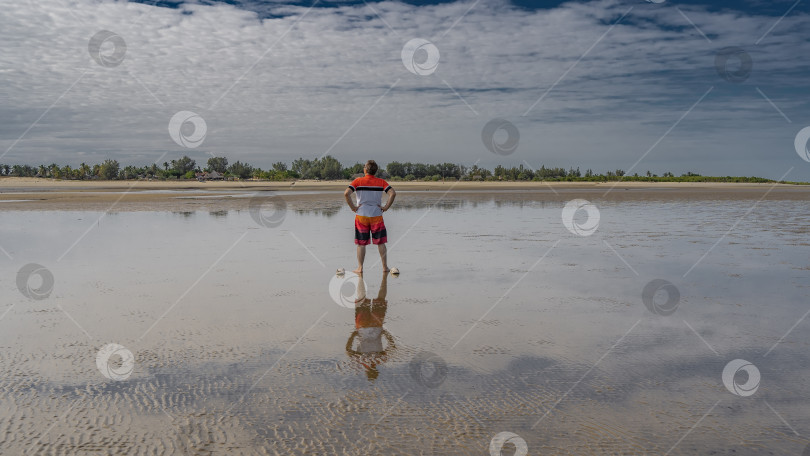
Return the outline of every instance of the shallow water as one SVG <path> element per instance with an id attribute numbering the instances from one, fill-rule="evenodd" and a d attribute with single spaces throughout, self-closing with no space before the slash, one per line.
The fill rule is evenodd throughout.
<path id="1" fill-rule="evenodd" d="M 356 276 L 336 277 L 336 268 L 354 269 L 352 212 L 331 204 L 266 214 L 270 227 L 261 226 L 248 210 L 152 212 L 5 211 L 0 229 L 0 452 L 4 454 L 396 454 L 487 455 L 494 435 L 507 430 L 525 440 L 529 455 L 652 454 L 802 454 L 810 426 L 808 349 L 810 345 L 810 281 L 810 202 L 801 200 L 665 199 L 594 201 L 599 212 L 599 226 L 590 237 L 569 232 L 562 222 L 563 200 L 527 200 L 507 191 L 488 198 L 403 195 L 387 214 L 390 264 L 401 269 L 399 277 L 382 275 L 375 248 L 368 248 L 364 278 L 368 302 L 354 310 Z M 762 376 L 754 393 L 734 394 L 723 382 L 724 367 L 735 358 L 749 361 Z M 666 312 L 666 294 L 656 293 L 652 312 L 642 300 L 642 289 L 654 279 L 668 280 L 681 296 Z M 110 357 L 107 374 L 122 372 L 120 381 L 106 377 L 96 362 L 101 347 L 117 343 L 133 354 L 131 373 L 124 358 Z M 52 291 L 46 274 L 30 276 L 28 298 L 18 288 L 18 272 L 32 262 L 53 274 Z M 355 335 L 357 313 L 363 325 L 363 348 Z M 745 372 L 732 377 L 739 387 L 748 382 Z M 384 333 L 368 322 L 381 320 Z M 584 225 L 584 210 L 574 220 Z M 502 453 L 514 451 L 513 440 Z"/>

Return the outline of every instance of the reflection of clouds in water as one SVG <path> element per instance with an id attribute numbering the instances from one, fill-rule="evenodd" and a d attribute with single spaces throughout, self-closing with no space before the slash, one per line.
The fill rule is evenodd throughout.
<path id="1" fill-rule="evenodd" d="M 355 452 L 362 454 L 416 453 L 430 444 L 438 454 L 482 453 L 495 433 L 508 429 L 526 438 L 529 447 L 579 454 L 663 453 L 720 398 L 722 402 L 672 454 L 706 448 L 751 452 L 737 442 L 756 440 L 774 454 L 795 454 L 798 445 L 781 437 L 792 434 L 764 401 L 797 430 L 807 428 L 808 366 L 806 333 L 802 324 L 766 357 L 762 355 L 806 311 L 806 224 L 810 222 L 807 202 L 767 200 L 700 264 L 700 274 L 690 274 L 676 318 L 654 319 L 645 309 L 637 292 L 653 277 L 681 274 L 757 200 L 648 203 L 642 200 L 610 203 L 622 222 L 605 221 L 611 242 L 644 277 L 633 276 L 610 252 L 596 253 L 590 243 L 571 243 L 555 260 L 542 263 L 470 337 L 470 346 L 447 352 L 445 343 L 474 306 L 490 306 L 543 252 L 521 249 L 548 237 L 565 196 L 543 203 L 537 196 L 485 195 L 476 203 L 455 197 L 447 202 L 461 204 L 463 214 L 451 214 L 452 208 L 435 212 L 445 235 L 422 238 L 428 243 L 395 253 L 405 272 L 397 281 L 387 322 L 399 345 L 371 385 L 362 368 L 346 358 L 342 345 L 353 328 L 352 311 L 317 327 L 229 413 L 222 414 L 271 367 L 329 302 L 321 286 L 312 291 L 311 283 L 323 283 L 325 269 L 309 259 L 298 244 L 255 240 L 255 248 L 235 251 L 201 283 L 200 296 L 179 305 L 197 312 L 169 333 L 165 347 L 136 352 L 139 373 L 125 382 L 100 382 L 94 365 L 86 365 L 87 381 L 53 382 L 44 366 L 69 364 L 84 354 L 62 348 L 52 357 L 25 364 L 12 352 L 0 365 L 9 374 L 0 380 L 2 419 L 31 418 L 14 437 L 31 447 L 47 423 L 77 404 L 44 440 L 54 445 L 68 445 L 75 432 L 107 418 L 112 425 L 86 438 L 135 448 L 148 442 L 171 442 L 179 432 L 196 436 L 183 445 L 225 454 L 228 444 L 264 446 L 281 454 L 300 454 L 306 443 L 323 445 L 311 452 L 346 454 L 368 427 L 388 415 Z M 91 279 L 65 267 L 64 296 L 74 300 L 97 282 L 107 283 L 116 300 L 104 295 L 104 305 L 123 305 L 101 317 L 128 316 L 112 323 L 150 324 L 164 309 L 140 297 L 179 296 L 176 284 L 164 287 L 161 281 L 183 276 L 183 283 L 192 283 L 207 266 L 163 252 L 186 252 L 201 240 L 186 236 L 192 223 L 222 252 L 243 227 L 219 222 L 212 217 L 150 212 L 104 218 L 108 229 L 96 231 L 80 257 L 98 266 Z M 8 225 L 2 233 L 11 242 L 59 252 L 64 248 L 51 233 L 55 226 L 77 238 L 98 214 L 22 213 L 30 229 L 21 232 Z M 740 357 L 760 368 L 763 382 L 756 395 L 738 403 L 723 387 L 721 375 L 725 362 Z M 435 389 L 415 389 L 407 365 L 420 350 L 432 350 L 448 361 L 447 380 Z M 570 389 L 639 317 L 644 320 L 567 395 L 542 423 L 544 433 L 523 432 Z M 350 246 L 320 233 L 310 238 L 326 262 L 333 244 L 335 261 L 352 261 Z M 78 340 L 84 337 L 57 313 L 17 313 L 17 307 L 6 318 L 54 318 L 35 322 L 64 329 Z M 139 271 L 138 284 L 121 274 L 109 254 L 114 248 Z M 470 209 L 495 206 L 496 197 L 508 199 L 496 214 L 514 221 L 504 232 L 492 219 L 495 212 Z M 321 230 L 320 217 L 295 216 L 291 228 Z M 424 255 L 434 244 L 454 253 L 425 263 Z M 74 315 L 84 324 L 100 307 L 81 307 L 77 300 Z M 682 321 L 687 321 L 721 356 L 716 356 Z M 162 228 L 163 238 L 155 240 L 153 226 Z M 229 288 L 225 297 L 215 290 L 224 283 Z M 193 342 L 178 350 L 174 339 Z M 123 230 L 130 229 L 127 244 L 120 241 Z M 251 219 L 231 211 L 228 218 Z M 438 193 L 420 202 L 436 202 Z M 149 256 L 136 254 L 154 246 Z M 17 269 L 5 267 L 11 278 Z M 175 418 L 164 416 L 158 404 Z"/>
<path id="2" fill-rule="evenodd" d="M 287 454 L 298 454 L 300 441 L 279 436 L 304 436 L 332 455 L 357 444 L 366 427 L 388 413 L 397 418 L 380 422 L 371 440 L 360 442 L 360 448 L 384 454 L 387 450 L 414 451 L 427 441 L 440 454 L 462 454 L 506 427 L 525 437 L 530 447 L 576 450 L 576 454 L 595 454 L 599 444 L 614 451 L 666 451 L 682 434 L 683 423 L 694 422 L 717 398 L 727 394 L 718 380 L 724 361 L 712 355 L 650 361 L 658 356 L 648 351 L 647 337 L 630 341 L 595 369 L 556 406 L 552 419 L 543 423 L 548 434 L 559 436 L 549 440 L 528 431 L 532 423 L 566 392 L 591 367 L 597 354 L 579 361 L 566 357 L 520 356 L 503 368 L 489 372 L 477 367 L 449 364 L 447 380 L 438 389 L 414 388 L 407 363 L 420 349 L 408 346 L 392 358 L 380 380 L 371 386 L 349 361 L 339 357 L 293 356 L 284 359 L 250 391 L 251 387 L 284 352 L 279 349 L 269 349 L 245 362 L 180 363 L 147 353 L 151 365 L 143 378 L 122 382 L 55 384 L 41 382 L 29 390 L 13 388 L 18 413 L 24 412 L 35 419 L 42 408 L 36 401 L 54 398 L 64 407 L 75 402 L 103 417 L 134 408 L 148 412 L 141 422 L 116 425 L 99 432 L 110 441 L 124 440 L 128 448 L 137 448 L 145 442 L 173 442 L 177 447 L 225 451 L 226 445 L 259 446 Z M 774 437 L 772 429 L 782 429 L 781 421 L 753 399 L 730 409 L 719 407 L 705 422 L 704 430 L 690 439 L 691 446 L 744 450 L 740 437 L 756 438 L 773 451 L 789 452 L 791 443 Z M 791 379 L 806 378 L 810 357 L 800 354 L 786 363 L 777 356 L 762 365 L 769 384 L 762 396 L 797 428 L 803 420 L 794 397 L 808 397 Z M 73 427 L 96 419 L 86 413 L 68 413 L 63 424 Z M 622 438 L 597 432 L 609 423 Z M 52 442 L 65 443 L 62 431 L 56 427 Z M 576 433 L 584 425 L 597 431 L 584 437 Z M 223 415 L 246 392 L 245 400 Z M 183 359 L 192 360 L 194 350 L 187 350 Z M 752 352 L 738 355 L 753 358 L 762 353 Z M 175 419 L 171 420 L 161 412 L 161 405 Z M 421 441 L 413 441 L 411 435 L 422 435 Z M 340 428 L 340 438 L 329 434 Z M 802 371 L 784 371 L 786 365 Z"/>

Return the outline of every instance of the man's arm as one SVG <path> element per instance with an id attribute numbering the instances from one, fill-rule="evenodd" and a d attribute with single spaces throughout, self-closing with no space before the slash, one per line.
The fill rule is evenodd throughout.
<path id="1" fill-rule="evenodd" d="M 353 202 L 351 197 L 351 193 L 353 192 L 351 188 L 347 188 L 344 192 L 344 196 L 347 203 L 353 212 L 356 212 L 358 208 Z"/>
<path id="2" fill-rule="evenodd" d="M 383 208 L 382 206 L 382 211 L 384 212 L 388 210 L 393 203 L 396 196 L 396 191 L 392 188 L 390 188 L 388 192 L 388 197 L 387 202 Z"/>

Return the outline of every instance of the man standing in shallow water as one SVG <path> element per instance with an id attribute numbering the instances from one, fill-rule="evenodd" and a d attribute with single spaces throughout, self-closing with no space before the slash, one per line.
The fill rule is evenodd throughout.
<path id="1" fill-rule="evenodd" d="M 388 272 L 386 243 L 388 238 L 382 215 L 393 204 L 396 194 L 394 190 L 386 181 L 375 176 L 378 170 L 378 166 L 374 160 L 368 160 L 363 169 L 365 175 L 354 180 L 344 192 L 345 199 L 352 211 L 356 213 L 355 222 L 355 242 L 357 249 L 358 268 L 352 272 L 362 274 L 366 248 L 370 242 L 378 246 L 382 264 L 383 272 Z M 382 195 L 383 191 L 389 195 L 385 206 L 382 206 Z M 352 203 L 351 192 L 357 192 L 357 204 Z"/>

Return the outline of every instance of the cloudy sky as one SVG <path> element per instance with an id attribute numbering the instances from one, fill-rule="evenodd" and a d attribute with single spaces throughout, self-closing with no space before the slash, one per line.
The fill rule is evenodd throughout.
<path id="1" fill-rule="evenodd" d="M 548 166 L 663 172 L 761 176 L 784 179 L 810 181 L 810 164 L 797 154 L 793 139 L 810 121 L 810 1 L 606 0 L 559 2 L 476 0 L 411 2 L 249 1 L 128 2 L 105 0 L 40 0 L 6 3 L 0 11 L 0 155 L 0 163 L 90 163 L 113 157 L 123 164 L 143 165 L 188 155 L 202 162 L 214 154 L 268 168 L 272 162 L 333 155 L 346 164 L 368 159 L 409 161 Z M 493 154 L 482 141 L 484 126 L 496 117 L 510 123 L 520 135 L 516 150 L 504 155 Z M 509 129 L 495 130 L 495 145 L 508 141 Z M 172 135 L 169 121 L 180 111 L 195 113 L 177 116 Z"/>

